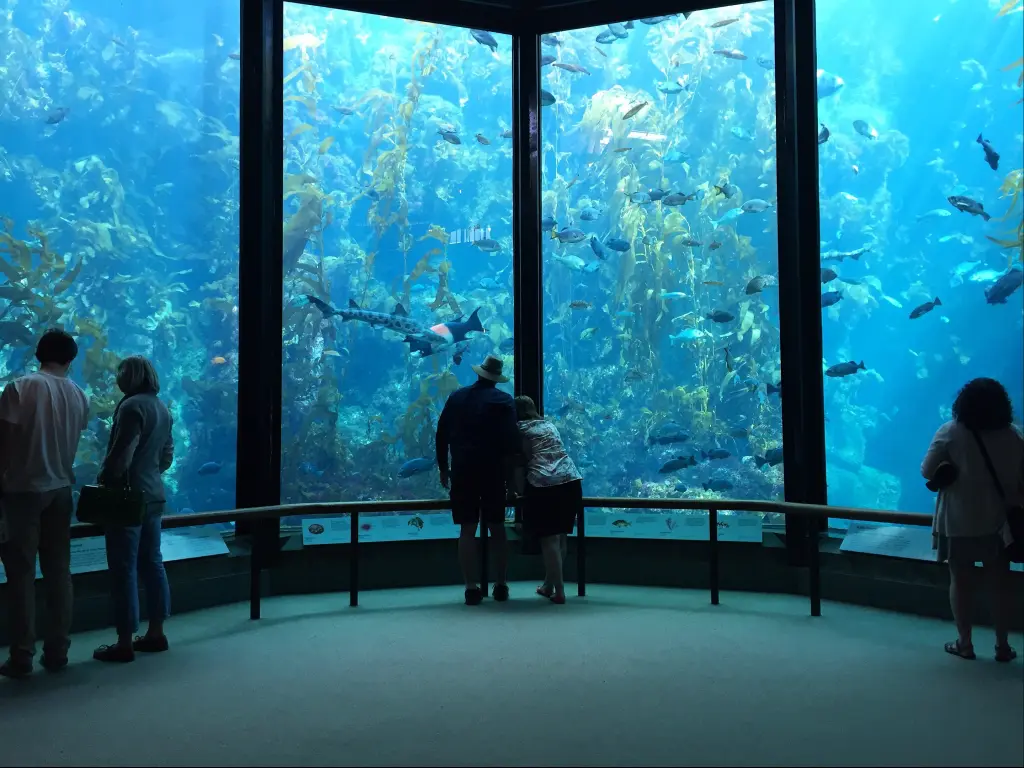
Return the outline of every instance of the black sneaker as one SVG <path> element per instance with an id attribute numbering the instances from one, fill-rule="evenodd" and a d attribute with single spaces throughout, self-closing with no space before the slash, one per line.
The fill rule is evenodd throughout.
<path id="1" fill-rule="evenodd" d="M 111 645 L 102 645 L 94 651 L 93 659 L 104 662 L 126 663 L 135 661 L 135 653 L 132 647 L 117 644 Z"/>
<path id="2" fill-rule="evenodd" d="M 164 652 L 169 650 L 169 643 L 166 636 L 155 637 L 141 636 L 136 636 L 132 645 L 134 652 L 155 653 Z"/>
<path id="3" fill-rule="evenodd" d="M 60 657 L 50 656 L 45 653 L 41 657 L 40 662 L 41 666 L 47 671 L 52 673 L 64 670 L 68 665 L 68 660 L 67 656 Z"/>
<path id="4" fill-rule="evenodd" d="M 465 604 L 473 606 L 481 604 L 483 597 L 482 591 L 478 588 L 465 589 Z"/>
<path id="5" fill-rule="evenodd" d="M 495 584 L 492 591 L 492 595 L 495 600 L 499 602 L 503 602 L 509 600 L 509 588 L 507 584 L 501 583 L 503 584 Z"/>

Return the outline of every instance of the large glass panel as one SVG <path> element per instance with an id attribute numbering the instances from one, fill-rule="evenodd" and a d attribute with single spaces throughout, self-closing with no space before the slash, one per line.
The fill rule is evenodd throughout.
<path id="1" fill-rule="evenodd" d="M 285 272 L 282 497 L 285 502 L 443 497 L 435 462 L 434 437 L 437 415 L 451 391 L 476 379 L 471 367 L 490 353 L 505 356 L 506 372 L 512 372 L 511 38 L 498 34 L 295 4 L 285 4 L 284 105 L 285 178 L 284 265 Z M 413 537 L 436 529 L 422 515 L 399 527 Z M 363 533 L 373 533 L 375 521 L 366 519 Z"/>
<path id="2" fill-rule="evenodd" d="M 584 474 L 586 495 L 692 498 L 782 498 L 776 213 L 774 39 L 772 3 L 761 2 L 563 32 L 543 37 L 542 104 L 543 171 L 545 408 Z M 707 538 L 707 515 L 616 514 L 588 518 L 588 532 L 595 534 Z"/>
<path id="3" fill-rule="evenodd" d="M 0 16 L 0 346 L 0 380 L 6 381 L 35 368 L 34 343 L 45 328 L 58 325 L 76 334 L 81 350 L 71 374 L 90 396 L 92 418 L 82 439 L 75 467 L 78 484 L 91 483 L 104 456 L 113 412 L 120 396 L 113 376 L 120 358 L 139 353 L 153 361 L 174 418 L 175 462 L 164 478 L 171 513 L 233 508 L 235 499 L 238 208 L 239 0 L 127 3 L 104 0 L 70 0 L 66 2 L 5 3 Z"/>
<path id="4" fill-rule="evenodd" d="M 972 377 L 992 376 L 1010 391 L 1018 420 L 1024 406 L 1024 362 L 1022 358 L 1022 298 L 1020 272 L 1022 134 L 1024 130 L 1018 62 L 1024 53 L 1021 12 L 997 16 L 1002 3 L 893 3 L 871 0 L 853 5 L 837 0 L 817 0 L 819 154 L 821 191 L 822 294 L 828 487 L 830 504 L 930 512 L 935 503 L 920 474 L 921 460 L 937 427 L 951 418 L 951 406 L 959 388 Z M 922 528 L 911 534 L 921 555 L 930 558 L 930 532 Z M 846 521 L 832 520 L 833 528 L 846 529 Z"/>

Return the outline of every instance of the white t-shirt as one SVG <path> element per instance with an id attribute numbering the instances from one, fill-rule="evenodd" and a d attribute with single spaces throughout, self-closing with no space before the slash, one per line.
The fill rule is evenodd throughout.
<path id="1" fill-rule="evenodd" d="M 8 383 L 0 396 L 0 419 L 16 426 L 14 449 L 1 485 L 5 492 L 26 492 L 41 493 L 74 485 L 73 465 L 81 434 L 88 422 L 89 401 L 82 389 L 70 379 L 42 372 L 24 376 Z"/>

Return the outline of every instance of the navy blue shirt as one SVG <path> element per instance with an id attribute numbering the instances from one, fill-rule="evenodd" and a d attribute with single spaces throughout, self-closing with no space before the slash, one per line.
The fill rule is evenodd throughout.
<path id="1" fill-rule="evenodd" d="M 471 386 L 460 388 L 449 397 L 439 418 L 436 435 L 437 466 L 443 471 L 448 471 L 449 449 L 451 453 L 451 469 L 453 474 L 489 469 L 502 470 L 504 458 L 520 452 L 520 444 L 514 400 L 510 395 L 487 383 L 479 381 Z"/>

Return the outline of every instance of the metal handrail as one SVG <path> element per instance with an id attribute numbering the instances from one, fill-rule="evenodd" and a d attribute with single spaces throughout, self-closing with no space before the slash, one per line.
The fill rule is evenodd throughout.
<path id="1" fill-rule="evenodd" d="M 932 526 L 932 514 L 759 500 L 604 497 L 586 497 L 584 501 L 584 508 L 689 510 L 700 511 L 746 511 L 846 519 L 862 521 L 922 526 Z M 428 500 L 357 501 L 292 504 L 163 516 L 162 528 L 169 529 L 251 520 L 273 519 L 281 517 L 394 512 L 446 511 L 452 508 L 449 499 Z M 103 535 L 103 527 L 87 524 L 72 525 L 72 538 L 78 538 Z"/>
<path id="2" fill-rule="evenodd" d="M 664 498 L 586 497 L 583 508 L 630 509 L 656 509 L 682 511 L 705 511 L 709 512 L 710 570 L 711 604 L 719 605 L 719 564 L 718 511 L 762 512 L 820 518 L 830 517 L 860 521 L 918 526 L 932 526 L 931 514 L 794 503 L 780 501 L 723 499 L 709 500 Z M 433 500 L 360 501 L 290 504 L 188 514 L 168 515 L 162 518 L 162 528 L 173 529 L 231 522 L 278 519 L 291 516 L 350 515 L 351 534 L 350 573 L 350 606 L 358 606 L 359 578 L 359 517 L 361 513 L 445 511 L 452 509 L 449 499 Z M 809 590 L 812 616 L 820 616 L 820 555 L 817 536 L 810 536 L 808 542 L 810 579 Z M 250 560 L 250 615 L 253 620 L 260 618 L 262 559 L 255 552 Z M 585 597 L 586 540 L 585 516 L 581 514 L 577 522 L 577 572 L 578 594 Z M 103 527 L 89 524 L 74 524 L 71 531 L 72 538 L 103 535 Z M 487 592 L 487 526 L 481 526 L 482 556 L 482 588 Z"/>

